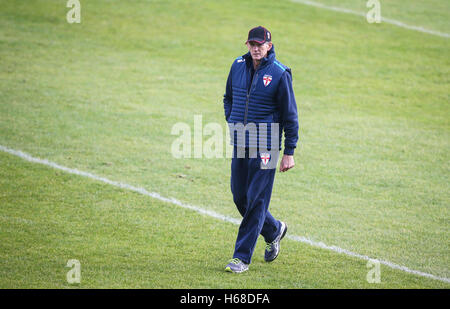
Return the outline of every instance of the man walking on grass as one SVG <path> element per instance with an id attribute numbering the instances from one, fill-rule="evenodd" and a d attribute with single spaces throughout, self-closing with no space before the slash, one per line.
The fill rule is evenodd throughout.
<path id="1" fill-rule="evenodd" d="M 227 81 L 224 102 L 225 117 L 230 129 L 231 142 L 234 147 L 231 165 L 231 189 L 234 202 L 243 218 L 239 228 L 233 257 L 226 267 L 226 271 L 240 273 L 248 269 L 259 234 L 264 237 L 266 244 L 264 258 L 267 263 L 276 259 L 280 251 L 280 242 L 287 232 L 287 224 L 275 219 L 268 210 L 280 150 L 283 130 L 285 136 L 283 156 L 280 165 L 280 171 L 284 172 L 294 167 L 294 152 L 298 138 L 298 122 L 297 107 L 292 86 L 291 70 L 276 60 L 274 47 L 271 41 L 271 33 L 265 28 L 260 26 L 249 30 L 247 43 L 248 53 L 238 58 L 233 62 Z"/>

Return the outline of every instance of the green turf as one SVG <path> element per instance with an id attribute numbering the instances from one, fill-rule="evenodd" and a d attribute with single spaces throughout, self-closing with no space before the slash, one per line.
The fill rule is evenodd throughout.
<path id="1" fill-rule="evenodd" d="M 0 152 L 0 184 L 2 188 L 0 218 L 2 229 L 0 235 L 0 288 L 64 288 L 71 287 L 94 288 L 287 288 L 406 288 L 437 288 L 447 287 L 445 283 L 410 275 L 381 266 L 381 283 L 369 284 L 366 279 L 368 269 L 365 261 L 356 259 L 289 240 L 283 240 L 283 254 L 274 262 L 269 264 L 263 261 L 264 246 L 260 240 L 250 271 L 242 275 L 226 273 L 224 267 L 232 251 L 237 226 L 143 196 L 84 178 L 67 174 L 45 166 L 30 163 Z M 66 273 L 70 270 L 65 266 L 69 259 L 78 259 L 81 265 L 81 283 L 74 285 L 66 282 Z"/>
<path id="2" fill-rule="evenodd" d="M 300 118 L 300 141 L 295 156 L 297 166 L 287 173 L 277 175 L 270 210 L 277 217 L 288 222 L 291 233 L 442 277 L 449 277 L 449 150 L 450 146 L 449 71 L 450 40 L 385 24 L 369 24 L 361 17 L 322 10 L 290 2 L 256 1 L 82 1 L 82 24 L 67 24 L 65 1 L 0 1 L 0 144 L 71 167 L 134 185 L 233 217 L 238 217 L 229 188 L 229 159 L 175 159 L 171 156 L 172 126 L 179 121 L 193 125 L 194 115 L 203 115 L 203 123 L 216 122 L 224 125 L 222 99 L 226 79 L 232 60 L 245 52 L 244 42 L 249 28 L 262 23 L 271 30 L 279 60 L 292 68 Z M 64 201 L 67 209 L 87 205 L 83 216 L 93 215 L 92 229 L 99 230 L 104 220 L 115 226 L 125 225 L 121 235 L 128 235 L 129 221 L 159 213 L 157 221 L 164 226 L 181 221 L 183 227 L 171 234 L 174 243 L 183 242 L 195 247 L 184 233 L 187 227 L 195 236 L 197 215 L 151 200 L 66 176 L 50 177 L 47 170 L 2 156 L 17 169 L 0 168 L 10 181 L 1 183 L 0 194 L 8 207 L 2 207 L 1 233 L 3 245 L 12 248 L 20 243 L 27 249 L 20 252 L 2 250 L 1 272 L 9 274 L 2 286 L 15 287 L 64 285 L 64 265 L 87 239 L 99 244 L 113 242 L 108 232 L 90 235 L 89 226 L 82 226 L 84 233 L 74 235 L 78 248 L 74 250 L 51 235 L 54 229 L 64 232 L 68 218 L 66 213 L 52 212 Z M 176 271 L 166 272 L 157 267 L 158 275 L 152 279 L 144 266 L 154 253 L 142 239 L 150 236 L 145 223 L 141 223 L 141 233 L 109 255 L 94 246 L 78 253 L 91 262 L 84 263 L 86 286 L 116 286 L 185 287 L 181 278 L 198 279 L 198 286 L 222 287 L 237 283 L 217 273 L 231 256 L 236 227 L 201 216 L 203 224 L 225 240 L 217 244 L 206 238 L 197 239 L 204 249 L 214 251 L 214 260 L 206 267 L 190 256 L 191 251 L 173 250 L 151 263 L 165 269 L 164 261 L 170 261 Z M 291 242 L 289 254 L 280 264 L 281 278 L 289 278 L 288 282 L 277 281 L 277 287 L 356 287 L 364 284 L 365 263 Z M 395 271 L 383 287 L 449 287 L 441 283 Z M 421 24 L 435 7 L 420 1 L 409 1 L 410 23 Z M 266 265 L 257 260 L 248 281 L 242 281 L 242 287 L 254 287 L 255 277 L 266 275 Z M 49 270 L 48 278 L 40 280 L 38 274 L 28 281 L 26 274 L 32 269 L 34 258 L 38 269 Z M 23 220 L 35 222 L 25 208 L 15 215 L 27 203 L 35 204 L 38 222 L 29 226 Z M 59 242 L 64 253 L 53 251 L 60 259 L 42 256 L 41 247 L 49 254 Z M 75 190 L 65 190 L 59 183 L 65 179 L 80 183 Z M 22 165 L 33 171 L 32 179 L 16 177 Z M 126 282 L 119 279 L 129 262 L 135 266 Z M 435 18 L 437 26 L 431 29 L 444 31 L 449 19 Z M 46 220 L 47 237 L 41 240 L 36 231 Z M 53 199 L 47 200 L 36 188 L 52 191 Z M 135 251 L 132 262 L 115 256 Z M 20 181 L 28 182 L 29 189 L 19 196 Z M 302 257 L 305 251 L 314 256 L 307 264 Z M 102 208 L 115 211 L 116 216 L 110 217 Z M 299 269 L 298 277 L 292 276 L 290 268 Z M 209 275 L 216 276 L 217 282 L 206 282 Z M 105 281 L 101 280 L 101 271 L 109 274 Z M 331 269 L 340 266 L 340 277 Z M 393 14 L 389 18 L 401 19 L 402 15 Z M 268 287 L 267 282 L 257 281 L 260 286 Z M 324 267 L 330 273 L 321 276 Z"/>
<path id="3" fill-rule="evenodd" d="M 433 31 L 437 31 L 449 34 L 450 32 L 450 2 L 439 0 L 415 1 L 389 0 L 379 0 L 380 5 L 381 15 L 384 18 L 396 20 L 408 25 L 421 27 Z M 321 3 L 326 5 L 350 10 L 360 12 L 367 13 L 373 6 L 367 7 L 368 0 L 318 0 L 313 2 Z"/>

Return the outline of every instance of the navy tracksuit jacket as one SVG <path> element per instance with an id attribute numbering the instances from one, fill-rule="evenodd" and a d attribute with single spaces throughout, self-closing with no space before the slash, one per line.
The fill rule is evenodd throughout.
<path id="1" fill-rule="evenodd" d="M 279 235 L 280 223 L 268 211 L 279 153 L 281 149 L 282 131 L 285 131 L 284 154 L 293 155 L 298 139 L 298 122 L 297 107 L 293 91 L 291 73 L 290 69 L 276 60 L 273 45 L 266 58 L 262 60 L 260 65 L 255 72 L 250 52 L 238 58 L 233 62 L 227 81 L 226 90 L 224 97 L 225 119 L 235 130 L 238 123 L 248 127 L 253 123 L 258 130 L 250 130 L 241 132 L 245 138 L 237 139 L 237 130 L 230 131 L 230 135 L 234 149 L 231 165 L 231 189 L 233 196 L 233 200 L 243 218 L 239 228 L 233 257 L 241 259 L 245 263 L 250 264 L 254 249 L 259 235 L 263 236 L 266 242 L 271 242 Z M 278 132 L 270 124 L 278 124 Z"/>

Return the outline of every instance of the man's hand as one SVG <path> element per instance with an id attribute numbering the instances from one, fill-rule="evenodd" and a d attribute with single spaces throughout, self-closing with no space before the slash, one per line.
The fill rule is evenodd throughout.
<path id="1" fill-rule="evenodd" d="M 283 155 L 280 165 L 280 172 L 284 172 L 294 167 L 295 166 L 294 159 L 293 155 L 285 155 L 287 154 Z"/>

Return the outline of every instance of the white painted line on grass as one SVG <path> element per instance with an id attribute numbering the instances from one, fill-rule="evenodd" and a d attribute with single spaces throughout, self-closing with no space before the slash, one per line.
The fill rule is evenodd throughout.
<path id="1" fill-rule="evenodd" d="M 450 38 L 450 34 L 432 30 L 427 29 L 420 26 L 409 25 L 399 21 L 393 19 L 387 18 L 381 16 L 381 22 L 388 23 L 399 27 L 407 29 L 421 32 L 441 37 Z M 366 13 L 344 8 L 331 6 L 318 2 L 306 0 L 290 0 L 293 2 L 315 7 L 332 11 L 360 16 L 366 17 Z"/>
<path id="2" fill-rule="evenodd" d="M 2 151 L 21 158 L 27 161 L 40 164 L 54 168 L 68 173 L 85 177 L 108 184 L 113 186 L 131 191 L 160 200 L 161 201 L 173 204 L 186 209 L 192 210 L 198 213 L 212 217 L 223 221 L 232 223 L 236 225 L 240 224 L 241 220 L 220 214 L 216 212 L 199 207 L 184 203 L 176 199 L 164 197 L 155 192 L 150 192 L 143 188 L 137 187 L 124 183 L 111 180 L 91 173 L 69 168 L 47 160 L 34 157 L 26 153 L 0 145 L 0 151 Z M 410 268 L 386 261 L 376 259 L 347 250 L 339 247 L 327 245 L 321 242 L 316 242 L 301 236 L 287 235 L 288 238 L 294 241 L 304 243 L 316 247 L 332 251 L 349 256 L 365 260 L 375 260 L 388 267 L 412 274 L 432 279 L 450 283 L 450 278 L 436 276 L 428 273 L 410 269 Z"/>

